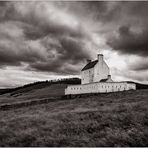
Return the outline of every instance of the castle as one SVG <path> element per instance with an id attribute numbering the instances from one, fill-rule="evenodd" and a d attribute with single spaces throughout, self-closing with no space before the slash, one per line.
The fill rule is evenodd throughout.
<path id="1" fill-rule="evenodd" d="M 98 54 L 97 56 L 97 60 L 93 61 L 89 60 L 87 60 L 87 63 L 81 71 L 81 85 L 69 85 L 65 90 L 65 95 L 76 94 L 94 93 L 102 93 L 113 92 L 130 90 L 134 90 L 136 89 L 136 85 L 134 83 L 122 82 L 113 82 L 113 81 L 110 74 L 110 70 L 108 66 L 104 60 L 102 54 Z"/>

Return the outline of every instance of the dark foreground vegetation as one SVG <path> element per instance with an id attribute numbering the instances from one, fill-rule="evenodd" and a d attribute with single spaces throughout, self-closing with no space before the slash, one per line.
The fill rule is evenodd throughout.
<path id="1" fill-rule="evenodd" d="M 21 108 L 13 109 L 5 111 L 0 111 L 0 146 L 21 146 L 19 147 L 26 146 L 148 146 L 148 139 L 147 141 L 148 133 L 148 90 L 135 90 L 137 91 L 117 92 L 118 93 L 101 94 L 94 96 L 85 96 L 81 98 L 76 98 L 64 100 L 59 100 L 47 103 L 48 104 L 40 104 Z M 64 84 L 61 86 L 65 86 Z M 27 95 L 23 98 L 27 97 Z"/>

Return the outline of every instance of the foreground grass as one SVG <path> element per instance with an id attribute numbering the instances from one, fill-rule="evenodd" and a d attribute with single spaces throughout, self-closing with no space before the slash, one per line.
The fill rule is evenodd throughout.
<path id="1" fill-rule="evenodd" d="M 0 111 L 0 146 L 148 146 L 148 139 L 147 141 L 148 133 L 148 90 L 139 90 L 135 91 L 122 92 L 107 94 L 101 94 L 97 96 L 78 98 L 70 100 L 66 100 L 54 102 L 44 105 L 39 105 L 6 111 Z"/>

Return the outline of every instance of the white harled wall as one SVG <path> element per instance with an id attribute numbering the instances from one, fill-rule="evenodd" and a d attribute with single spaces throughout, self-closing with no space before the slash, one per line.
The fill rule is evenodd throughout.
<path id="1" fill-rule="evenodd" d="M 110 72 L 109 68 L 105 62 L 103 58 L 103 56 L 104 55 L 100 54 L 98 56 L 98 62 L 94 67 L 87 70 L 81 71 L 81 84 L 86 84 L 94 82 L 98 82 L 102 79 L 107 79 L 108 77 L 109 74 L 110 76 Z"/>
<path id="2" fill-rule="evenodd" d="M 92 68 L 81 72 L 81 83 L 84 84 L 92 83 L 93 82 L 94 74 L 94 68 Z"/>
<path id="3" fill-rule="evenodd" d="M 114 92 L 130 90 L 135 90 L 136 88 L 136 84 L 132 83 L 122 82 L 112 82 L 111 78 L 109 79 L 108 75 L 110 75 L 110 71 L 109 68 L 103 59 L 103 55 L 101 54 L 99 54 L 98 57 L 98 62 L 94 67 L 87 70 L 81 71 L 81 85 L 72 85 L 68 86 L 65 90 L 65 95 L 76 94 L 96 93 L 103 93 Z M 104 82 L 98 82 L 102 79 L 107 79 L 108 77 L 108 81 Z"/>
<path id="4" fill-rule="evenodd" d="M 90 84 L 78 85 L 74 85 L 68 86 L 65 90 L 65 95 L 75 94 L 79 94 L 94 93 L 102 93 L 115 92 L 119 91 L 134 90 L 136 89 L 136 85 L 134 83 L 120 82 L 99 82 L 97 83 L 98 82 Z"/>
<path id="5" fill-rule="evenodd" d="M 102 79 L 107 79 L 108 77 L 108 75 L 110 75 L 109 67 L 107 65 L 104 61 L 103 59 L 95 65 L 94 70 L 94 82 L 98 82 Z"/>

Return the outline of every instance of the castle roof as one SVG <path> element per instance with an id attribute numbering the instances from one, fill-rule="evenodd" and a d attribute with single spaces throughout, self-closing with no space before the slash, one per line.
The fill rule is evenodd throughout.
<path id="1" fill-rule="evenodd" d="M 109 79 L 101 79 L 100 82 L 105 82 Z"/>
<path id="2" fill-rule="evenodd" d="M 80 71 L 82 71 L 92 68 L 97 64 L 98 60 L 96 60 L 94 61 L 89 62 L 86 66 L 85 64 L 84 68 Z"/>

